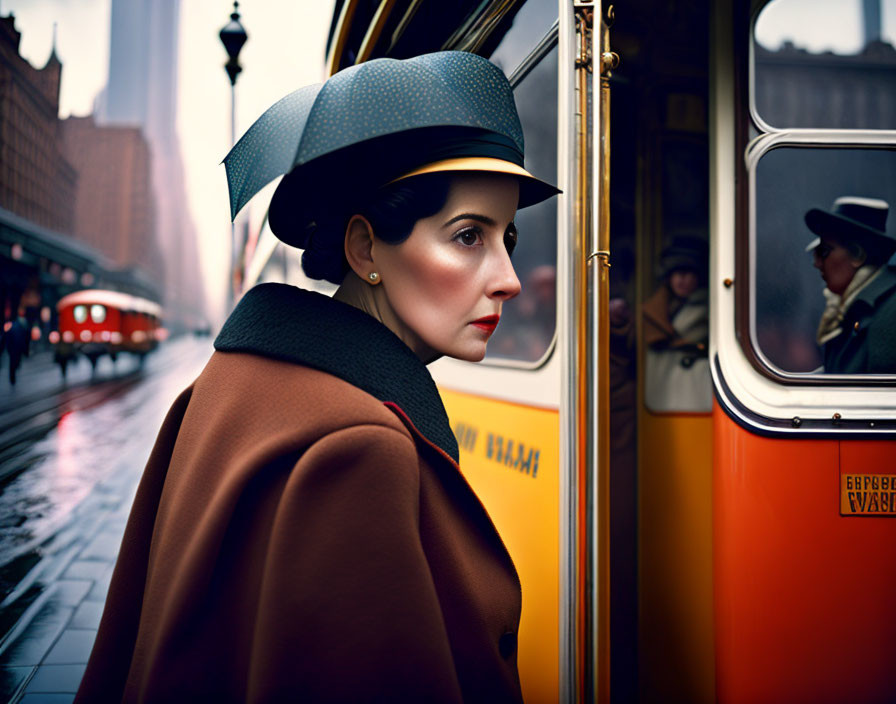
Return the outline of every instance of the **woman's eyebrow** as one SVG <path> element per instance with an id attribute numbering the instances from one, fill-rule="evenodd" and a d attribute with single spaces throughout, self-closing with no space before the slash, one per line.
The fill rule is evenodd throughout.
<path id="1" fill-rule="evenodd" d="M 489 217 L 484 215 L 473 213 L 462 213 L 452 218 L 445 223 L 445 227 L 464 219 L 470 219 L 479 221 L 488 226 L 493 227 L 496 225 L 496 221 Z"/>

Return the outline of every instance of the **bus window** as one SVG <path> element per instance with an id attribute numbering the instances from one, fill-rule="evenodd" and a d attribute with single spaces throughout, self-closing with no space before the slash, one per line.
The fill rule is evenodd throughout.
<path id="1" fill-rule="evenodd" d="M 756 19 L 753 36 L 753 109 L 756 122 L 777 128 L 896 129 L 896 0 L 775 0 L 764 7 Z"/>
<path id="2" fill-rule="evenodd" d="M 886 309 L 885 297 L 896 311 L 896 290 L 887 295 L 889 278 L 896 276 L 885 262 L 896 246 L 896 217 L 886 211 L 896 203 L 896 149 L 882 147 L 876 148 L 788 145 L 769 149 L 756 160 L 753 174 L 755 198 L 753 247 L 755 266 L 753 289 L 754 321 L 753 340 L 765 362 L 784 372 L 891 373 L 896 370 L 887 367 L 884 351 L 873 347 L 887 344 L 871 332 L 866 341 L 864 328 L 878 310 Z M 848 341 L 852 356 L 861 355 L 870 357 L 870 365 L 831 358 L 834 348 Z M 865 244 L 861 251 L 831 252 L 826 239 L 828 235 L 848 248 Z M 836 257 L 843 259 L 846 280 L 837 280 Z M 861 307 L 870 291 L 874 299 L 863 313 Z M 846 321 L 850 330 L 841 330 Z M 883 236 L 874 233 L 879 228 Z"/>
<path id="3" fill-rule="evenodd" d="M 556 315 L 556 268 L 557 254 L 556 231 L 556 199 L 549 199 L 543 203 L 518 211 L 515 222 L 519 233 L 518 243 L 513 255 L 513 263 L 522 286 L 520 295 L 505 305 L 501 323 L 488 347 L 487 359 L 507 359 L 525 362 L 536 362 L 543 358 L 550 348 L 555 333 Z M 557 136 L 557 48 L 553 47 L 515 88 L 515 99 L 524 132 L 526 147 L 526 168 L 537 177 L 556 184 Z"/>

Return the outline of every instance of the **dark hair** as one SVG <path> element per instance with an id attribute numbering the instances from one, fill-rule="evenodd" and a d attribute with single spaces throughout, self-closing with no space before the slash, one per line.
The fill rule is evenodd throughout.
<path id="1" fill-rule="evenodd" d="M 349 219 L 356 214 L 364 216 L 370 223 L 377 238 L 391 244 L 399 244 L 409 237 L 417 221 L 432 216 L 443 208 L 447 200 L 453 174 L 448 172 L 437 172 L 401 180 L 362 194 L 346 203 L 345 207 L 314 223 L 312 233 L 302 256 L 302 268 L 307 276 L 314 279 L 323 279 L 340 285 L 349 268 L 344 255 L 344 235 Z"/>

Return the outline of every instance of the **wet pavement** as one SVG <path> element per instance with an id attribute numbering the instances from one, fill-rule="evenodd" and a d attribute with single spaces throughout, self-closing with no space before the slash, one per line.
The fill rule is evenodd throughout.
<path id="1" fill-rule="evenodd" d="M 119 359 L 115 366 L 100 364 L 95 376 L 88 367 L 70 370 L 65 384 L 51 360 L 27 359 L 14 389 L 0 386 L 0 632 L 0 701 L 34 704 L 41 702 L 71 702 L 80 681 L 95 636 L 124 527 L 142 470 L 163 419 L 175 396 L 195 378 L 211 353 L 211 339 L 182 338 L 168 342 L 146 360 L 145 366 Z"/>

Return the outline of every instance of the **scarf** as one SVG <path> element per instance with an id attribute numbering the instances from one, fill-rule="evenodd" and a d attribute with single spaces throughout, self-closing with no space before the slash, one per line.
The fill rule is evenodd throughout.
<path id="1" fill-rule="evenodd" d="M 841 334 L 843 330 L 841 325 L 847 311 L 857 295 L 879 275 L 886 268 L 866 265 L 858 269 L 843 294 L 839 295 L 826 288 L 822 291 L 826 302 L 815 337 L 819 345 L 823 345 Z"/>

